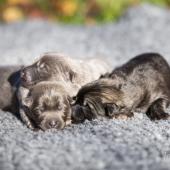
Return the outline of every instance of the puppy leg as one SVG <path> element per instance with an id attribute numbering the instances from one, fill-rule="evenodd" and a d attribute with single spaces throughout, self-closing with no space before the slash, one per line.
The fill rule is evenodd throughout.
<path id="1" fill-rule="evenodd" d="M 163 119 L 165 120 L 170 118 L 170 114 L 166 113 L 166 108 L 168 107 L 169 101 L 168 101 L 165 99 L 159 98 L 161 99 L 158 99 L 152 103 L 147 112 L 148 117 L 152 120 L 158 120 Z"/>
<path id="2" fill-rule="evenodd" d="M 105 113 L 107 117 L 112 118 L 123 119 L 125 120 L 129 118 L 134 116 L 134 114 L 132 112 L 128 111 L 124 111 L 120 110 L 120 109 L 117 105 L 113 104 L 105 104 L 104 109 L 105 107 Z"/>

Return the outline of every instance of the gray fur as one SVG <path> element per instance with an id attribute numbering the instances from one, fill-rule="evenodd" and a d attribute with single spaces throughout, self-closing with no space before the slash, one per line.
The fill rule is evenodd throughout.
<path id="1" fill-rule="evenodd" d="M 143 112 L 147 114 L 152 120 L 169 119 L 170 117 L 166 110 L 166 109 L 170 103 L 170 67 L 166 60 L 159 54 L 155 53 L 145 53 L 137 56 L 133 58 L 129 61 L 121 66 L 117 67 L 110 73 L 105 74 L 99 79 L 83 86 L 79 91 L 77 95 L 74 107 L 74 111 L 72 117 L 76 122 L 81 122 L 87 118 L 87 119 L 91 120 L 100 116 L 105 116 L 111 118 L 122 116 L 132 117 L 134 112 Z"/>
<path id="2" fill-rule="evenodd" d="M 70 115 L 70 110 L 71 110 L 70 104 L 71 100 L 66 100 L 73 98 L 81 87 L 83 85 L 99 78 L 103 74 L 111 70 L 110 66 L 107 62 L 98 59 L 82 60 L 75 59 L 70 57 L 55 53 L 47 53 L 42 56 L 36 62 L 31 65 L 24 67 L 21 71 L 21 87 L 18 91 L 18 95 L 20 106 L 21 119 L 29 128 L 33 129 L 33 126 L 38 127 L 44 130 L 54 127 L 54 124 L 63 124 L 60 126 L 56 125 L 55 127 L 60 129 L 67 125 L 70 120 L 70 116 L 68 120 L 61 116 L 65 111 L 56 111 L 59 110 L 54 107 L 52 108 L 50 103 L 54 102 L 50 99 L 48 99 L 48 102 L 43 101 L 47 98 L 55 98 L 60 103 L 62 103 L 62 108 L 68 112 L 67 114 Z M 39 96 L 35 98 L 34 92 L 34 86 L 41 83 L 39 90 Z M 44 103 L 46 103 L 46 109 L 42 111 L 38 108 Z M 41 112 L 41 115 L 37 116 L 31 116 L 36 114 L 35 109 L 37 112 Z M 31 105 L 29 103 L 30 101 L 26 98 L 32 98 L 33 101 Z M 53 90 L 52 94 L 50 88 L 48 88 L 48 84 Z M 28 104 L 23 102 L 24 100 L 29 102 Z M 53 121 L 53 126 L 49 125 Z M 49 92 L 45 91 L 48 89 Z M 50 83 L 53 82 L 53 85 Z"/>
<path id="3" fill-rule="evenodd" d="M 0 111 L 0 170 L 7 170 L 76 170 L 148 170 L 170 170 L 170 153 L 170 120 L 164 121 L 153 122 L 144 114 L 137 114 L 132 118 L 126 121 L 122 120 L 97 120 L 77 125 L 71 125 L 60 131 L 49 130 L 45 132 L 40 131 L 34 132 L 29 129 L 11 113 Z M 118 66 L 126 62 L 133 56 L 148 51 L 157 51 L 164 55 L 169 62 L 170 60 L 170 41 L 169 37 L 170 33 L 170 26 L 169 22 L 170 14 L 168 10 L 148 5 L 136 6 L 128 11 L 128 13 L 116 23 L 110 23 L 105 25 L 95 26 L 68 26 L 38 21 L 33 21 L 4 25 L 0 25 L 0 64 L 15 64 L 22 63 L 26 65 L 32 63 L 36 56 L 46 51 L 57 51 L 67 53 L 73 56 L 87 56 L 86 58 L 94 56 L 105 56 L 110 57 L 110 61 L 112 61 L 113 67 Z"/>

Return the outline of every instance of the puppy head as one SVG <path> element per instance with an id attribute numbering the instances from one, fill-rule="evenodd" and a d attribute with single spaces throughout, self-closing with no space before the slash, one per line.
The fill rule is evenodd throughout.
<path id="1" fill-rule="evenodd" d="M 66 122 L 70 120 L 71 111 L 69 101 L 70 100 L 64 87 L 62 84 L 56 83 L 45 82 L 41 82 L 31 88 L 28 95 L 24 100 L 23 104 L 25 108 L 26 112 L 27 115 L 30 119 L 35 125 L 37 127 L 43 130 L 50 129 L 50 128 L 63 129 L 66 124 Z"/>
<path id="2" fill-rule="evenodd" d="M 55 80 L 53 79 L 60 81 L 64 80 L 68 81 L 72 81 L 76 74 L 72 69 L 69 62 L 69 58 L 61 55 L 54 55 L 46 54 L 38 60 L 38 61 L 31 65 L 23 68 L 22 70 L 21 68 L 21 84 L 26 87 L 30 86 L 42 81 Z"/>
<path id="3" fill-rule="evenodd" d="M 77 95 L 75 100 L 75 104 L 72 107 L 72 118 L 73 122 L 77 123 L 82 122 L 86 119 L 91 120 L 98 117 L 103 116 L 112 117 L 115 115 L 113 114 L 118 114 L 124 106 L 123 105 L 122 101 L 123 95 L 120 86 L 115 85 L 113 80 L 107 79 L 100 79 L 96 81 L 95 81 L 84 86 L 80 89 Z"/>

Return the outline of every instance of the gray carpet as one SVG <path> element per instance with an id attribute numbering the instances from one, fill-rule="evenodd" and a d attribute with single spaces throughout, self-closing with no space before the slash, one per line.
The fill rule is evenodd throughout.
<path id="1" fill-rule="evenodd" d="M 170 169 L 170 121 L 151 122 L 144 114 L 136 114 L 135 117 L 128 121 L 118 120 L 96 120 L 91 122 L 87 121 L 85 123 L 77 125 L 72 125 L 60 131 L 50 130 L 46 132 L 33 132 L 25 127 L 15 116 L 10 113 L 0 111 L 0 170 L 95 170 L 111 170 L 118 169 L 122 170 L 126 169 L 131 170 L 157 170 L 161 169 L 163 170 Z M 116 23 L 112 23 L 100 26 L 74 26 L 56 25 L 52 23 L 37 21 L 24 22 L 6 25 L 0 25 L 0 65 L 23 64 L 28 64 L 34 61 L 34 59 L 44 52 L 49 51 L 56 51 L 61 52 L 78 57 L 90 57 L 95 56 L 109 58 L 114 67 L 126 61 L 130 58 L 140 53 L 153 51 L 163 54 L 170 63 L 170 11 L 147 5 L 139 7 L 130 8 L 121 19 Z"/>

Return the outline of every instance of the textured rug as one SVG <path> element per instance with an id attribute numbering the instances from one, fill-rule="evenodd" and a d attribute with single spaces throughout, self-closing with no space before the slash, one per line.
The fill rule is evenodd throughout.
<path id="1" fill-rule="evenodd" d="M 122 170 L 126 169 L 131 170 L 166 170 L 170 169 L 170 121 L 151 122 L 144 114 L 135 114 L 135 117 L 126 121 L 120 120 L 96 120 L 91 122 L 87 121 L 85 123 L 77 125 L 72 125 L 60 131 L 54 130 L 33 132 L 25 127 L 16 117 L 10 113 L 0 111 L 0 170 L 104 170 L 102 169 L 111 170 L 117 169 Z M 148 5 L 130 8 L 118 22 L 104 25 L 94 26 L 80 26 L 58 25 L 52 23 L 40 21 L 33 21 L 4 25 L 0 25 L 0 65 L 25 64 L 30 64 L 43 53 L 48 51 L 65 53 L 78 58 L 84 57 L 88 58 L 96 56 L 109 59 L 114 67 L 120 65 L 139 53 L 148 52 L 160 52 L 170 63 L 170 13 L 168 10 Z"/>

